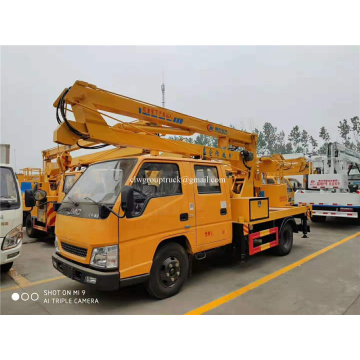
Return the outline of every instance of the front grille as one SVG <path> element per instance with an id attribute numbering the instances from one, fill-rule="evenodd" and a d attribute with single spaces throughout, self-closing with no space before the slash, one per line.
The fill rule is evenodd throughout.
<path id="1" fill-rule="evenodd" d="M 63 242 L 61 242 L 61 246 L 63 250 L 74 255 L 86 258 L 87 254 L 87 249 L 68 244 Z"/>

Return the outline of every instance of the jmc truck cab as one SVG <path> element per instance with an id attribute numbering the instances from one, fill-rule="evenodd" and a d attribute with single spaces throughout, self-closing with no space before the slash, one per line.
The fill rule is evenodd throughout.
<path id="1" fill-rule="evenodd" d="M 5 164 L 0 164 L 0 247 L 0 260 L 1 272 L 6 272 L 10 270 L 13 264 L 13 261 L 20 256 L 22 241 L 22 223 L 23 219 L 22 212 L 22 200 L 18 182 L 12 167 Z"/>
<path id="2" fill-rule="evenodd" d="M 243 197 L 233 192 L 233 179 L 227 177 L 225 167 L 221 162 L 183 158 L 144 155 L 97 163 L 90 166 L 73 186 L 57 209 L 55 247 L 57 252 L 52 256 L 53 266 L 67 277 L 86 284 L 91 284 L 103 290 L 115 290 L 122 286 L 144 282 L 150 294 L 158 299 L 175 295 L 182 287 L 188 275 L 191 260 L 194 256 L 200 259 L 205 257 L 208 250 L 220 248 L 238 249 L 243 256 L 246 252 L 251 255 L 270 248 L 277 255 L 286 255 L 291 251 L 294 232 L 303 231 L 305 235 L 308 229 L 306 223 L 309 208 L 287 206 L 276 208 L 269 207 L 269 197 Z M 296 223 L 295 218 L 299 218 L 301 223 Z"/>

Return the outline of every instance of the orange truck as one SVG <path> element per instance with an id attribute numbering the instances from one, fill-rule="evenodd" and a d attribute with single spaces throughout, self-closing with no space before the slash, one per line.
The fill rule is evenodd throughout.
<path id="1" fill-rule="evenodd" d="M 311 206 L 301 206 L 295 207 L 287 205 L 286 185 L 274 183 L 263 197 L 264 174 L 261 163 L 256 154 L 257 135 L 227 127 L 106 91 L 88 83 L 78 81 L 70 88 L 64 90 L 54 104 L 63 120 L 54 133 L 54 141 L 60 144 L 73 145 L 82 139 L 99 143 L 139 148 L 143 153 L 91 164 L 66 195 L 62 202 L 53 206 L 57 212 L 55 234 L 55 253 L 52 257 L 53 266 L 60 272 L 71 279 L 105 290 L 114 290 L 120 287 L 143 282 L 152 297 L 160 299 L 171 296 L 180 291 L 188 276 L 193 258 L 204 259 L 209 251 L 220 250 L 231 256 L 237 252 L 242 260 L 259 252 L 268 250 L 277 255 L 286 255 L 291 251 L 293 243 L 293 233 L 301 232 L 305 238 L 309 230 L 307 220 L 311 213 Z M 196 133 L 217 137 L 218 147 L 209 147 L 167 139 L 168 134 L 191 135 Z M 108 113 L 131 117 L 138 120 L 130 123 L 116 118 Z M 75 117 L 75 121 L 66 118 L 67 107 L 71 107 Z M 120 123 L 111 127 L 105 120 L 108 115 Z"/>
<path id="2" fill-rule="evenodd" d="M 312 163 L 308 161 L 305 157 L 301 157 L 285 159 L 283 155 L 279 154 L 273 154 L 275 155 L 261 157 L 260 162 L 262 169 L 261 169 L 265 176 L 265 184 L 285 184 L 287 188 L 287 192 L 288 204 L 294 205 L 294 197 L 297 190 L 301 185 L 297 179 L 289 177 L 292 176 L 301 176 L 305 177 L 312 173 Z M 264 186 L 264 194 L 266 197 L 267 191 L 271 191 L 271 186 Z"/>

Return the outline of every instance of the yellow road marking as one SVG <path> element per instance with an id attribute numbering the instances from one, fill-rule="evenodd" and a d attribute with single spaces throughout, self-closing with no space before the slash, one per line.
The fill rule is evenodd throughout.
<path id="1" fill-rule="evenodd" d="M 30 282 L 24 277 L 17 272 L 14 268 L 11 268 L 9 272 L 9 276 L 21 287 L 29 286 Z"/>
<path id="2" fill-rule="evenodd" d="M 262 285 L 299 266 L 332 249 L 358 236 L 360 236 L 360 232 L 359 232 L 343 239 L 308 256 L 275 272 L 264 277 L 252 283 L 230 293 L 222 297 L 189 312 L 185 315 L 200 315 L 205 313 L 244 294 Z"/>
<path id="3" fill-rule="evenodd" d="M 3 288 L 5 289 L 0 289 L 1 292 L 6 291 L 17 290 L 21 288 L 18 286 L 13 286 L 15 287 Z"/>
<path id="4" fill-rule="evenodd" d="M 29 286 L 37 285 L 45 283 L 54 281 L 66 278 L 65 276 L 60 276 L 58 277 L 47 279 L 36 281 L 31 283 Z"/>
<path id="5" fill-rule="evenodd" d="M 17 290 L 21 288 L 24 288 L 41 284 L 58 280 L 66 278 L 65 276 L 61 276 L 57 277 L 48 279 L 41 280 L 33 282 L 29 282 L 25 285 L 16 286 L 7 288 L 0 289 L 1 292 L 9 291 L 13 290 Z M 16 281 L 15 278 L 14 280 Z"/>

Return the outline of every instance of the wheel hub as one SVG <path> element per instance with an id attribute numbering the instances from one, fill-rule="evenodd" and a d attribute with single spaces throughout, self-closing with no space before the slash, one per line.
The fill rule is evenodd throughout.
<path id="1" fill-rule="evenodd" d="M 179 278 L 181 273 L 180 264 L 179 260 L 175 257 L 171 256 L 164 260 L 160 269 L 160 277 L 162 285 L 166 287 L 170 287 L 174 286 L 174 285 Z"/>

